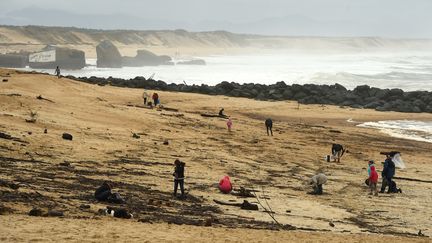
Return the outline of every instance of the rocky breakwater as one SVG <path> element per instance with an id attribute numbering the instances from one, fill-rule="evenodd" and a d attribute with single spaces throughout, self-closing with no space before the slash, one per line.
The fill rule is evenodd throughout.
<path id="1" fill-rule="evenodd" d="M 425 112 L 432 113 L 432 92 L 424 91 L 417 91 L 405 92 L 400 89 L 381 89 L 365 85 L 357 86 L 354 90 L 349 90 L 340 84 L 328 85 L 321 85 L 309 84 L 301 85 L 297 84 L 289 85 L 282 81 L 272 85 L 256 84 L 252 83 L 242 84 L 224 81 L 214 86 L 202 85 L 169 84 L 160 80 L 145 79 L 144 77 L 136 77 L 129 80 L 114 78 L 82 77 L 78 78 L 71 76 L 69 78 L 89 83 L 101 85 L 105 85 L 109 84 L 114 86 L 136 88 L 140 88 L 181 92 L 188 92 L 215 95 L 221 95 L 250 98 L 261 100 L 295 100 L 302 104 L 324 104 L 344 106 L 356 108 L 366 108 L 380 111 L 421 112 Z"/>

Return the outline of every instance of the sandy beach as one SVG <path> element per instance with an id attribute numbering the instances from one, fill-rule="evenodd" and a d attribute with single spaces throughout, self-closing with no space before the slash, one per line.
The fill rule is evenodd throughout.
<path id="1" fill-rule="evenodd" d="M 0 69 L 0 87 L 0 132 L 10 135 L 10 139 L 0 138 L 0 207 L 0 240 L 4 242 L 41 241 L 135 241 L 143 242 L 174 241 L 188 242 L 193 241 L 286 242 L 290 241 L 317 242 L 328 241 L 349 242 L 430 242 L 430 238 L 416 236 L 420 229 L 426 236 L 432 235 L 431 158 L 432 144 L 391 137 L 374 129 L 357 127 L 360 122 L 387 120 L 432 120 L 432 114 L 387 112 L 322 105 L 299 105 L 291 101 L 259 101 L 243 98 L 157 91 L 164 107 L 173 109 L 148 109 L 142 106 L 142 90 L 92 85 L 47 75 Z M 396 172 L 396 177 L 411 178 L 418 181 L 396 180 L 403 193 L 370 196 L 364 181 L 367 177 L 367 160 L 376 160 L 379 175 L 384 158 L 379 152 L 399 150 L 408 168 Z M 244 187 L 256 190 L 259 201 L 268 203 L 281 227 L 277 226 L 260 205 L 259 211 L 242 210 L 237 207 L 218 205 L 213 200 L 242 202 L 244 198 L 218 192 L 217 184 L 224 175 L 229 175 L 235 188 Z M 110 181 L 127 202 L 124 206 L 134 214 L 134 219 L 117 219 L 97 214 L 107 204 L 95 201 L 93 191 L 105 180 Z M 188 195 L 187 200 L 178 200 L 172 196 L 173 161 L 178 158 L 186 163 L 185 184 Z M 324 172 L 330 180 L 324 186 L 324 195 L 316 196 L 307 194 L 311 189 L 303 182 L 317 172 Z M 324 156 L 330 153 L 331 145 L 336 142 L 342 144 L 349 150 L 339 163 L 325 161 Z M 31 217 L 26 215 L 33 207 L 63 211 L 64 217 Z M 226 131 L 226 119 L 202 117 L 201 113 L 217 113 L 222 106 L 233 121 L 233 132 Z M 274 122 L 273 137 L 266 135 L 264 120 L 270 116 Z M 64 132 L 74 135 L 72 141 L 61 139 Z M 251 202 L 256 202 L 256 198 L 246 198 Z M 82 204 L 91 206 L 83 210 Z M 69 166 L 59 165 L 67 161 Z"/>

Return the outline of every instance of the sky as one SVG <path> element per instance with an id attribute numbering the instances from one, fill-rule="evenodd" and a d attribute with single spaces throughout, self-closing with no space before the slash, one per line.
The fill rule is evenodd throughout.
<path id="1" fill-rule="evenodd" d="M 135 29 L 139 30 L 160 29 L 184 29 L 190 31 L 202 31 L 225 30 L 238 33 L 299 36 L 372 36 L 398 38 L 432 38 L 432 0 L 152 0 L 22 0 L 0 0 L 0 25 L 29 25 L 70 26 L 97 29 Z"/>

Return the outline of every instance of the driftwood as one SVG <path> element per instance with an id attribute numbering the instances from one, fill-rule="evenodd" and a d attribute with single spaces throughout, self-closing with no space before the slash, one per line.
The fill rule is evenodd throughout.
<path id="1" fill-rule="evenodd" d="M 14 141 L 28 144 L 28 142 L 12 136 L 6 133 L 0 132 L 0 138 Z"/>
<path id="2" fill-rule="evenodd" d="M 256 197 L 252 194 L 252 190 L 247 189 L 243 187 L 239 187 L 241 188 L 238 190 L 232 191 L 231 194 L 236 196 L 243 197 Z"/>
<path id="3" fill-rule="evenodd" d="M 233 202 L 226 202 L 214 199 L 213 201 L 218 204 L 231 206 L 235 206 L 239 207 L 244 210 L 252 210 L 257 211 L 258 209 L 258 205 L 254 204 L 251 203 L 246 200 L 243 201 L 243 203 Z"/>
<path id="4" fill-rule="evenodd" d="M 393 177 L 393 179 L 405 180 L 410 181 L 422 182 L 427 183 L 432 183 L 432 181 L 426 180 L 417 179 L 413 178 L 397 177 Z"/>
<path id="5" fill-rule="evenodd" d="M 42 95 L 38 95 L 40 96 L 35 97 L 40 100 L 44 100 L 52 103 L 56 103 L 55 102 L 49 99 L 42 97 Z"/>
<path id="6" fill-rule="evenodd" d="M 178 117 L 182 117 L 185 115 L 181 113 L 174 114 L 170 114 L 162 113 L 160 114 L 164 116 Z"/>
<path id="7" fill-rule="evenodd" d="M 221 118 L 228 119 L 228 116 L 222 115 L 224 116 L 222 116 L 218 114 L 211 114 L 201 113 L 200 115 L 204 117 L 217 117 Z"/>

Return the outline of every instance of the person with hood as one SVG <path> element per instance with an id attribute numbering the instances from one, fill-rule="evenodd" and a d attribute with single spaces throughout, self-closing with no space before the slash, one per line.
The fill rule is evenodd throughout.
<path id="1" fill-rule="evenodd" d="M 391 189 L 391 185 L 393 184 L 392 179 L 394 177 L 395 173 L 395 165 L 393 161 L 392 162 L 392 157 L 389 153 L 385 156 L 387 157 L 385 161 L 384 162 L 384 167 L 382 173 L 382 184 L 381 188 L 380 193 L 384 193 L 387 186 L 389 186 L 389 188 L 387 192 L 388 193 L 392 192 Z"/>
<path id="2" fill-rule="evenodd" d="M 374 164 L 373 164 L 368 168 L 370 169 L 369 178 L 369 183 L 370 191 L 371 189 L 370 195 L 373 195 L 378 196 L 377 184 L 378 180 L 378 173 L 376 171 Z"/>
<path id="3" fill-rule="evenodd" d="M 175 167 L 174 174 L 173 172 L 174 180 L 174 195 L 176 198 L 177 194 L 177 190 L 180 185 L 181 195 L 181 197 L 184 197 L 184 171 L 185 163 L 180 161 L 179 159 L 176 159 L 174 163 Z"/>
<path id="4" fill-rule="evenodd" d="M 272 126 L 273 123 L 271 118 L 269 118 L 265 120 L 265 125 L 267 130 L 267 134 L 269 137 L 271 133 L 271 137 L 272 135 L 273 137 Z"/>
<path id="5" fill-rule="evenodd" d="M 313 176 L 309 181 L 309 185 L 312 185 L 314 192 L 313 190 L 312 194 L 317 195 L 322 195 L 323 193 L 323 189 L 322 185 L 326 183 L 327 182 L 327 178 L 325 174 L 321 173 L 318 174 Z"/>

